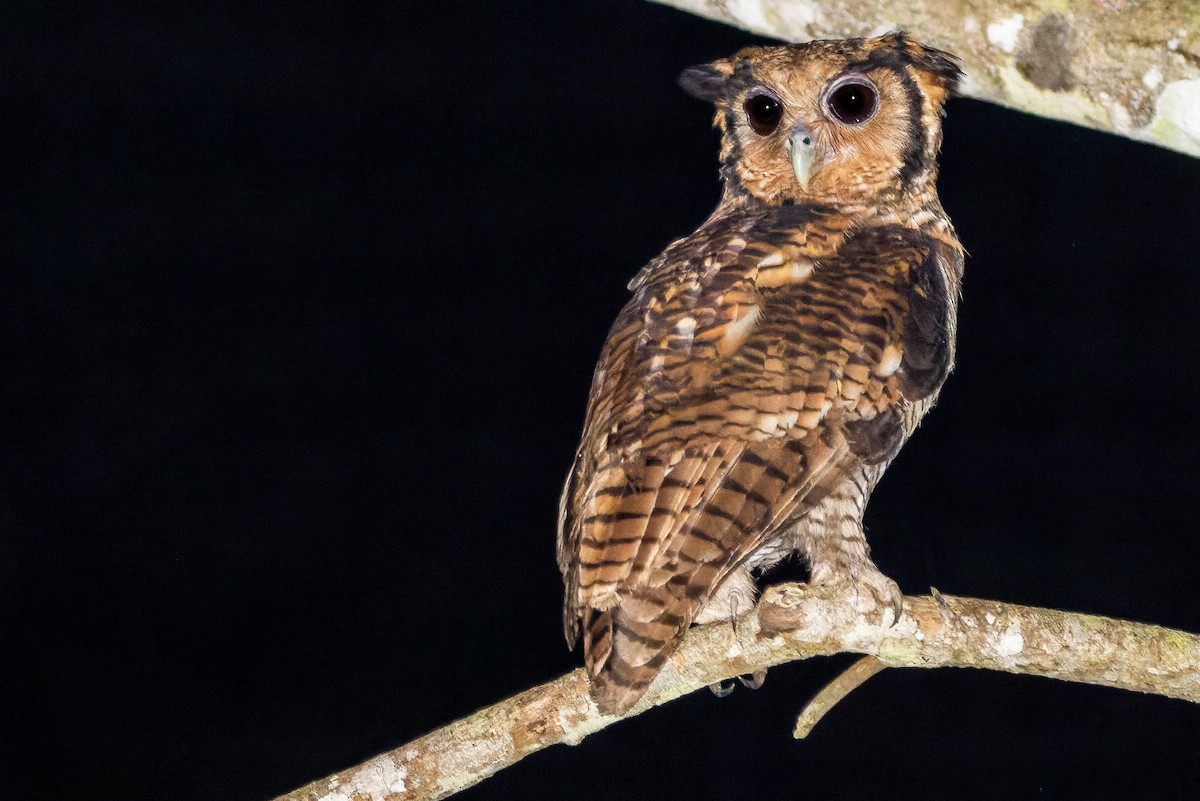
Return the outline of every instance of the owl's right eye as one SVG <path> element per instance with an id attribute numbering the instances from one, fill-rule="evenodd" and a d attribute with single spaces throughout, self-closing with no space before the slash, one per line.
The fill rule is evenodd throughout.
<path id="1" fill-rule="evenodd" d="M 873 85 L 862 77 L 849 79 L 836 84 L 828 94 L 826 104 L 833 116 L 843 123 L 850 125 L 858 125 L 870 119 L 875 113 L 878 103 L 878 95 Z"/>
<path id="2" fill-rule="evenodd" d="M 783 107 L 781 102 L 765 93 L 750 97 L 745 101 L 744 106 L 748 121 L 752 129 L 757 133 L 764 136 L 773 132 L 778 126 L 782 118 Z"/>

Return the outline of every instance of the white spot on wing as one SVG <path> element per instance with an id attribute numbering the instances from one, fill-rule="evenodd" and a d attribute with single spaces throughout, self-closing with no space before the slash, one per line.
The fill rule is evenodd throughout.
<path id="1" fill-rule="evenodd" d="M 760 260 L 757 266 L 760 268 L 772 267 L 782 265 L 784 262 L 784 257 L 781 251 L 776 250 L 771 252 Z"/>
<path id="2" fill-rule="evenodd" d="M 718 350 L 724 357 L 738 348 L 745 339 L 761 314 L 761 307 L 755 305 L 750 307 L 741 317 L 728 326 L 718 345 Z"/>
<path id="3" fill-rule="evenodd" d="M 901 363 L 903 351 L 897 346 L 892 344 L 885 348 L 881 355 L 881 359 L 879 364 L 874 371 L 875 375 L 882 378 L 886 378 L 891 376 L 896 373 Z"/>

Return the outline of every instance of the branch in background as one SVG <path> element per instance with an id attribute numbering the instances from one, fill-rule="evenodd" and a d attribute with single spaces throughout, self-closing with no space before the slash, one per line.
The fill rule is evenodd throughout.
<path id="1" fill-rule="evenodd" d="M 801 712 L 793 729 L 793 737 L 797 739 L 805 738 L 830 709 L 873 676 L 886 669 L 887 665 L 874 656 L 866 656 L 857 661 L 813 698 Z"/>
<path id="2" fill-rule="evenodd" d="M 716 682 L 799 659 L 845 652 L 868 654 L 890 667 L 976 667 L 1121 688 L 1200 702 L 1200 636 L 1146 624 L 940 594 L 905 598 L 901 619 L 891 626 L 881 624 L 877 610 L 856 611 L 856 598 L 840 588 L 813 588 L 794 583 L 768 588 L 755 610 L 731 624 L 724 623 L 692 628 L 647 693 L 627 717 Z M 422 801 L 445 798 L 552 744 L 577 744 L 588 735 L 622 719 L 600 714 L 588 695 L 585 672 L 581 669 L 507 699 L 371 760 L 280 797 L 277 801 Z M 852 675 L 835 693 L 857 686 Z M 826 694 L 822 712 L 838 700 Z"/>
<path id="3" fill-rule="evenodd" d="M 1117 0 L 1103 3 L 1054 0 L 719 0 L 656 0 L 703 16 L 786 41 L 878 35 L 892 30 L 905 29 L 922 41 L 960 55 L 967 77 L 962 94 L 1029 112 L 1161 145 L 1194 156 L 1200 156 L 1200 4 L 1175 0 Z"/>

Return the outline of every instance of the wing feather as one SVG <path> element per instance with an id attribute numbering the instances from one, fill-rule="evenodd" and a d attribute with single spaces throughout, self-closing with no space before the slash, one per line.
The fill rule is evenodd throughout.
<path id="1" fill-rule="evenodd" d="M 867 441 L 888 443 L 886 435 L 860 425 L 877 417 L 894 428 L 908 418 L 895 410 L 915 401 L 904 393 L 935 391 L 948 370 L 949 352 L 934 321 L 938 310 L 925 308 L 909 288 L 932 285 L 928 275 L 939 245 L 909 228 L 850 232 L 843 218 L 812 208 L 796 208 L 711 222 L 691 237 L 674 244 L 634 280 L 635 295 L 615 323 L 595 374 L 582 442 L 560 503 L 559 559 L 565 580 L 564 626 L 571 642 L 583 617 L 586 659 L 597 699 L 610 709 L 623 709 L 641 695 L 678 636 L 725 577 L 774 535 L 832 490 Z M 903 357 L 906 345 L 915 352 L 907 363 Z"/>

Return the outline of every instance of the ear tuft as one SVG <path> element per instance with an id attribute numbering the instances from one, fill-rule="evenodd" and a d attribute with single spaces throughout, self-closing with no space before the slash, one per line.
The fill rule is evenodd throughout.
<path id="1" fill-rule="evenodd" d="M 937 77 L 948 94 L 955 94 L 963 74 L 957 57 L 945 51 L 926 46 L 922 46 L 920 58 L 917 59 L 917 64 L 931 74 Z"/>
<path id="2" fill-rule="evenodd" d="M 914 65 L 931 76 L 950 94 L 954 94 L 963 75 L 958 58 L 953 54 L 923 44 L 911 38 L 903 31 L 898 31 L 892 34 L 898 48 L 907 53 Z"/>
<path id="3" fill-rule="evenodd" d="M 688 95 L 697 99 L 714 103 L 723 97 L 726 82 L 732 71 L 727 61 L 718 61 L 710 63 L 693 66 L 684 70 L 678 79 L 678 83 Z"/>

